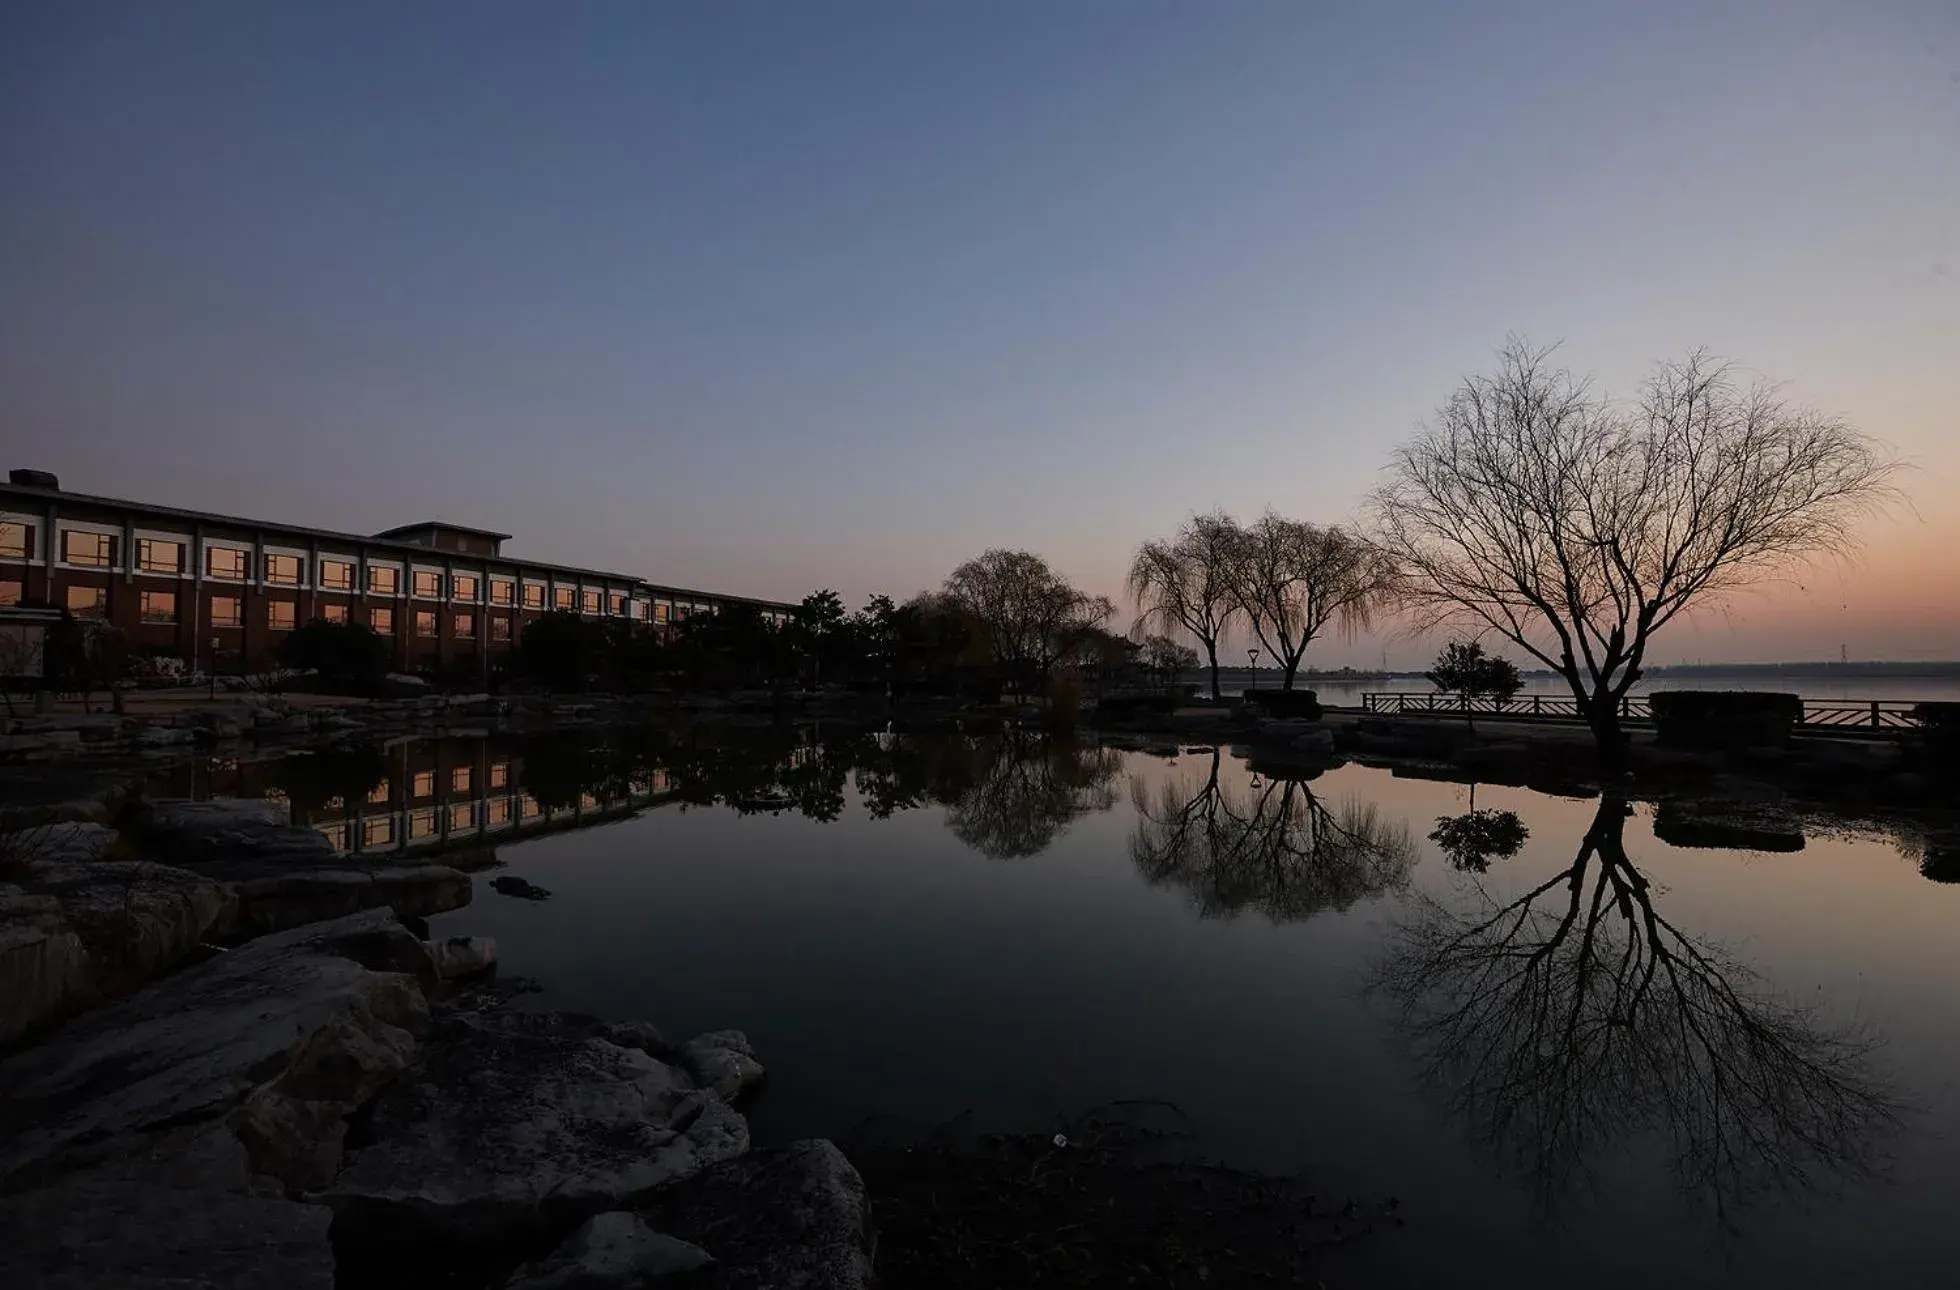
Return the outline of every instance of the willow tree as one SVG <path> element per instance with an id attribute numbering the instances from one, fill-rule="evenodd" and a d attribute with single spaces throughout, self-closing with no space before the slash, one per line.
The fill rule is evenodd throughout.
<path id="1" fill-rule="evenodd" d="M 1504 348 L 1496 374 L 1467 379 L 1418 438 L 1397 451 L 1372 504 L 1376 540 L 1403 571 L 1402 597 L 1424 629 L 1452 623 L 1499 634 L 1565 679 L 1596 739 L 1602 771 L 1615 774 L 1625 766 L 1620 712 L 1657 635 L 1687 609 L 1849 546 L 1857 519 L 1892 500 L 1895 463 L 1876 442 L 1838 420 L 1784 400 L 1765 384 L 1744 385 L 1732 368 L 1698 352 L 1658 366 L 1634 402 L 1616 404 L 1515 338 Z"/>
<path id="2" fill-rule="evenodd" d="M 1227 515 L 1215 514 L 1194 517 L 1185 523 L 1171 541 L 1147 541 L 1136 551 L 1126 585 L 1139 610 L 1139 629 L 1159 624 L 1167 631 L 1183 630 L 1199 642 L 1205 651 L 1213 700 L 1221 698 L 1218 653 L 1220 639 L 1240 610 L 1234 592 L 1234 568 L 1243 533 Z"/>
<path id="3" fill-rule="evenodd" d="M 1098 629 L 1116 613 L 1108 598 L 1090 596 L 1053 571 L 1042 558 L 1029 552 L 993 549 L 960 565 L 945 582 L 945 597 L 968 617 L 996 665 L 1026 692 L 1046 682 L 1058 661 L 1092 629 Z"/>
<path id="4" fill-rule="evenodd" d="M 1393 597 L 1397 581 L 1394 562 L 1366 538 L 1337 526 L 1327 527 L 1286 519 L 1270 512 L 1248 527 L 1236 530 L 1231 537 L 1231 582 L 1233 599 L 1257 639 L 1282 671 L 1282 689 L 1291 690 L 1307 646 L 1332 624 L 1345 632 L 1365 628 Z"/>

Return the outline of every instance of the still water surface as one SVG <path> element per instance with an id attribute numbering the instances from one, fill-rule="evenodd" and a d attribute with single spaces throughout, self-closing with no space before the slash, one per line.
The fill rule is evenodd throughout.
<path id="1" fill-rule="evenodd" d="M 1409 1226 L 1342 1253 L 1329 1286 L 1949 1286 L 1960 1249 L 1960 1106 L 1951 1083 L 1960 1066 L 1960 884 L 1928 880 L 1954 866 L 1880 837 L 1812 837 L 1793 855 L 1678 849 L 1655 839 L 1652 812 L 1484 785 L 1474 806 L 1514 814 L 1529 836 L 1447 855 L 1428 834 L 1470 808 L 1470 789 L 1353 765 L 1290 781 L 1208 748 L 1155 755 L 1023 736 L 810 736 L 764 740 L 667 738 L 597 751 L 578 741 L 464 755 L 549 819 L 554 802 L 641 802 L 626 818 L 496 847 L 505 869 L 555 893 L 544 903 L 480 894 L 436 929 L 496 936 L 505 970 L 540 978 L 553 1004 L 657 1023 L 673 1035 L 734 1025 L 747 1030 L 772 1075 L 750 1116 L 758 1141 L 848 1133 L 873 1115 L 934 1126 L 970 1110 L 981 1122 L 1029 1130 L 1111 1098 L 1168 1098 L 1195 1118 L 1209 1154 L 1239 1166 L 1307 1173 L 1324 1196 L 1400 1196 Z"/>

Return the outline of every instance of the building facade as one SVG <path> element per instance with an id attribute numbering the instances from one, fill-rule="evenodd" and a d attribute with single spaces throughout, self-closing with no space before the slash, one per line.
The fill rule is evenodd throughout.
<path id="1" fill-rule="evenodd" d="M 748 604 L 779 625 L 788 621 L 794 605 L 653 583 L 630 575 L 530 561 L 504 554 L 505 534 L 432 520 L 365 536 L 74 493 L 39 472 L 17 471 L 0 488 L 0 604 L 41 603 L 120 628 L 135 651 L 173 653 L 194 667 L 216 671 L 268 667 L 286 633 L 314 619 L 363 623 L 392 643 L 395 667 L 406 672 L 489 667 L 514 647 L 526 623 L 553 611 L 638 622 L 663 629 L 694 614 Z"/>

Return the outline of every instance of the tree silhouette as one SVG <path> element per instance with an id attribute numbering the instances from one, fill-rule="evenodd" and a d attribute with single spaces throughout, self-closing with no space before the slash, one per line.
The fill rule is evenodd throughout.
<path id="1" fill-rule="evenodd" d="M 949 829 L 963 842 L 992 859 L 1024 858 L 1045 850 L 1075 818 L 1112 808 L 1118 796 L 1112 782 L 1121 767 L 1121 756 L 1114 751 L 1016 727 L 978 745 L 969 783 L 947 802 Z"/>
<path id="2" fill-rule="evenodd" d="M 1519 852 L 1529 835 L 1528 829 L 1513 811 L 1473 809 L 1458 815 L 1439 818 L 1429 837 L 1443 852 L 1451 867 L 1462 872 L 1484 873 L 1492 860 L 1509 858 Z"/>
<path id="3" fill-rule="evenodd" d="M 1154 792 L 1140 776 L 1132 780 L 1131 792 L 1138 819 L 1130 843 L 1131 858 L 1147 882 L 1184 888 L 1201 918 L 1229 918 L 1250 909 L 1278 922 L 1301 920 L 1325 910 L 1339 910 L 1407 883 L 1415 852 L 1406 828 L 1385 821 L 1376 807 L 1351 799 L 1331 808 L 1299 779 L 1253 779 L 1243 788 L 1228 787 L 1221 778 L 1222 752 L 1213 747 L 1205 774 L 1196 780 L 1161 782 Z"/>
<path id="4" fill-rule="evenodd" d="M 1754 973 L 1716 947 L 1691 938 L 1659 912 L 1654 889 L 1623 849 L 1625 801 L 1605 798 L 1570 867 L 1506 903 L 1484 896 L 1475 912 L 1461 913 L 1434 899 L 1420 901 L 1394 931 L 1373 987 L 1394 1003 L 1429 1081 L 1442 1090 L 1475 1142 L 1532 1179 L 1540 1205 L 1548 1209 L 1606 1148 L 1637 1135 L 1666 1140 L 1679 1184 L 1723 1215 L 1762 1190 L 1816 1185 L 1837 1174 L 1870 1171 L 1902 1111 L 1873 1067 L 1874 1040 L 1856 1027 L 1835 1027 L 1770 993 Z"/>

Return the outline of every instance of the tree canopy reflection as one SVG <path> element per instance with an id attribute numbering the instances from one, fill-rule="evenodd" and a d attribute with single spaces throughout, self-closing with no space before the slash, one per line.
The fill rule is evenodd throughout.
<path id="1" fill-rule="evenodd" d="M 1221 752 L 1214 747 L 1202 776 L 1163 780 L 1154 787 L 1140 776 L 1130 786 L 1138 820 L 1129 845 L 1132 861 L 1150 884 L 1183 887 L 1201 918 L 1230 917 L 1251 909 L 1276 922 L 1300 920 L 1326 910 L 1338 910 L 1406 883 L 1416 854 L 1405 826 L 1385 820 L 1376 806 L 1351 799 L 1328 805 L 1301 780 L 1252 777 L 1243 785 L 1228 785 L 1221 777 Z"/>
<path id="2" fill-rule="evenodd" d="M 1666 1141 L 1680 1185 L 1723 1213 L 1764 1189 L 1800 1187 L 1873 1169 L 1900 1112 L 1873 1063 L 1874 1039 L 1857 1027 L 1828 1025 L 1811 1011 L 1777 998 L 1754 972 L 1715 946 L 1696 940 L 1661 914 L 1653 885 L 1628 858 L 1623 844 L 1626 802 L 1605 798 L 1570 867 L 1511 900 L 1501 901 L 1484 892 L 1468 913 L 1426 898 L 1399 924 L 1377 973 L 1376 986 L 1395 1002 L 1428 1078 L 1443 1091 L 1475 1141 L 1532 1179 L 1542 1206 L 1583 1176 L 1608 1146 L 1655 1134 Z"/>

